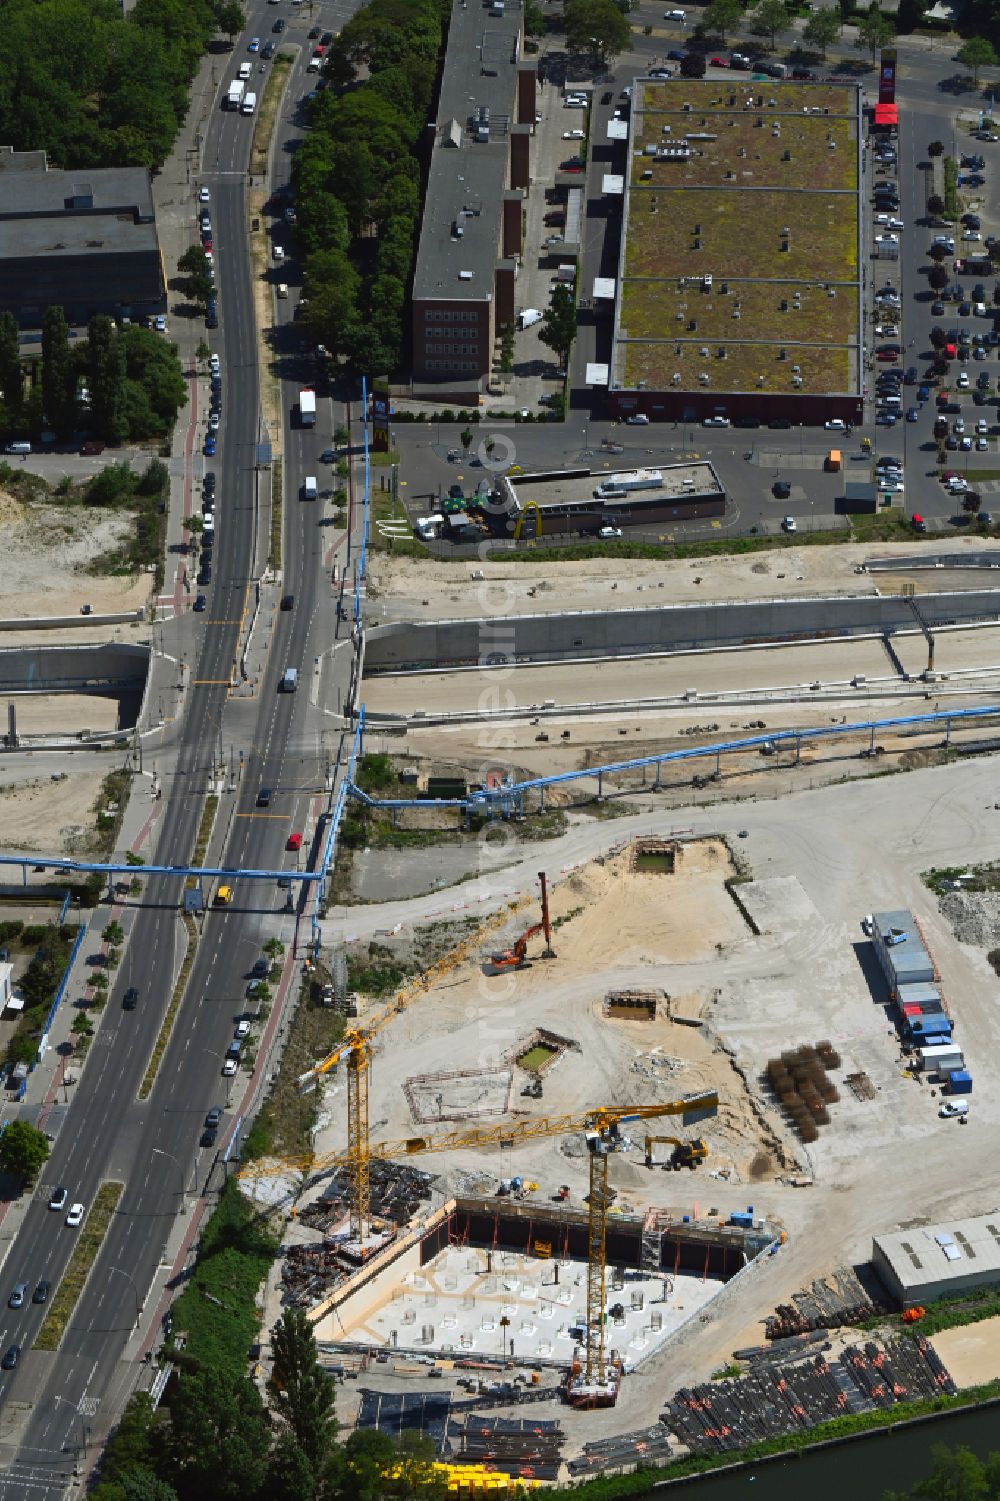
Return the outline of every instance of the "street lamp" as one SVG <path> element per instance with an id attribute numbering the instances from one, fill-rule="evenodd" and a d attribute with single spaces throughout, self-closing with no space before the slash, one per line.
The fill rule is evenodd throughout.
<path id="1" fill-rule="evenodd" d="M 88 1429 L 76 1404 L 54 1392 L 53 1397 L 56 1404 L 61 1403 L 70 1407 L 75 1417 L 80 1419 L 81 1440 L 79 1454 L 75 1464 L 75 1470 L 79 1471 L 80 1463 L 86 1456 Z"/>
<path id="2" fill-rule="evenodd" d="M 179 1160 L 175 1155 L 160 1148 L 154 1148 L 151 1155 L 161 1155 L 168 1158 L 175 1163 L 179 1171 L 181 1186 L 181 1214 L 187 1214 L 186 1189 L 184 1179 L 184 1170 Z"/>
<path id="3" fill-rule="evenodd" d="M 110 1266 L 108 1270 L 123 1276 L 130 1282 L 135 1299 L 136 1309 L 135 1328 L 137 1329 L 139 1325 L 141 1316 L 144 1306 L 144 1300 L 140 1300 L 138 1289 L 133 1277 L 122 1269 L 116 1266 Z"/>
<path id="4" fill-rule="evenodd" d="M 226 1075 L 227 1101 L 227 1109 L 230 1107 L 233 1087 L 235 1080 L 235 1074 Z M 218 1051 L 207 1047 L 203 1047 L 202 1051 L 220 1060 L 225 1063 L 226 1059 L 224 1055 Z"/>

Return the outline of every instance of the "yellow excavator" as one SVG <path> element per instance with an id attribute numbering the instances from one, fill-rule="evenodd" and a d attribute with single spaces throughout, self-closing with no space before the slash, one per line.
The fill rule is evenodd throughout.
<path id="1" fill-rule="evenodd" d="M 646 1165 L 650 1167 L 654 1166 L 653 1150 L 655 1145 L 659 1143 L 672 1145 L 674 1149 L 668 1162 L 661 1165 L 679 1170 L 685 1166 L 693 1170 L 707 1158 L 708 1150 L 705 1141 L 700 1138 L 685 1140 L 670 1136 L 656 1136 L 646 1135 L 645 1140 L 645 1155 Z"/>

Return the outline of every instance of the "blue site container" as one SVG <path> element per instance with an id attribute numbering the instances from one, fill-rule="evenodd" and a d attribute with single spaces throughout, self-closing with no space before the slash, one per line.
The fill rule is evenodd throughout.
<path id="1" fill-rule="evenodd" d="M 950 1072 L 948 1083 L 948 1093 L 953 1094 L 972 1094 L 972 1075 L 964 1069 Z"/>
<path id="2" fill-rule="evenodd" d="M 734 1226 L 748 1229 L 753 1227 L 753 1218 L 752 1214 L 743 1212 L 734 1212 L 730 1217 L 729 1223 Z"/>

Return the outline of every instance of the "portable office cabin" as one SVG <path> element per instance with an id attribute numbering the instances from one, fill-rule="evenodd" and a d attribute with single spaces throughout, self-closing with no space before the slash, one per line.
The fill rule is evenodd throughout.
<path id="1" fill-rule="evenodd" d="M 897 999 L 900 987 L 920 983 L 929 983 L 936 978 L 933 962 L 923 943 L 912 914 L 904 910 L 873 913 L 873 939 L 875 951 L 893 999 Z"/>

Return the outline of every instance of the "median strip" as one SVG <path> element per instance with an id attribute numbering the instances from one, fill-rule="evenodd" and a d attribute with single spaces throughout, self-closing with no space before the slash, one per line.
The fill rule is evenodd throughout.
<path id="1" fill-rule="evenodd" d="M 197 928 L 193 917 L 185 912 L 181 917 L 187 932 L 186 950 L 170 1001 L 147 1068 L 138 1092 L 138 1099 L 145 1100 L 149 1097 L 173 1027 L 194 961 L 197 949 Z"/>
<path id="2" fill-rule="evenodd" d="M 66 1269 L 33 1346 L 37 1350 L 53 1351 L 57 1350 L 100 1250 L 125 1186 L 116 1180 L 102 1183 L 97 1193 Z"/>

